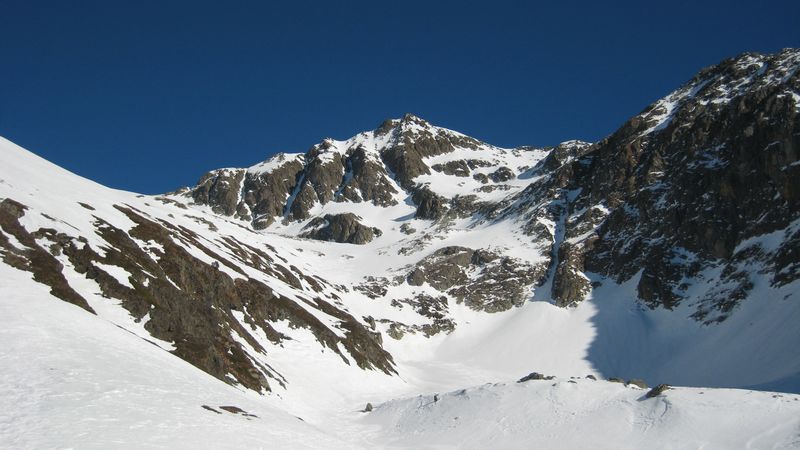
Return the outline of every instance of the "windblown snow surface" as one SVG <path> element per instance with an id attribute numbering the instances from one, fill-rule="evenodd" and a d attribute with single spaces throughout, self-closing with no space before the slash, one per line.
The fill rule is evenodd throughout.
<path id="1" fill-rule="evenodd" d="M 409 335 L 400 340 L 384 339 L 384 347 L 394 356 L 398 376 L 343 365 L 340 357 L 322 349 L 305 330 L 283 330 L 293 338 L 279 346 L 262 339 L 270 362 L 288 382 L 267 395 L 223 383 L 169 353 L 172 343 L 155 340 L 112 299 L 103 298 L 96 284 L 76 272 L 63 260 L 68 284 L 89 301 L 97 316 L 51 296 L 47 287 L 33 281 L 30 273 L 0 265 L 0 448 L 721 448 L 800 448 L 800 395 L 765 391 L 770 388 L 798 393 L 800 366 L 800 309 L 785 299 L 797 292 L 796 284 L 787 285 L 779 297 L 766 286 L 755 286 L 751 299 L 727 321 L 712 327 L 698 325 L 685 311 L 643 310 L 633 302 L 635 281 L 622 285 L 605 282 L 589 300 L 569 310 L 544 301 L 532 301 L 502 313 L 486 314 L 453 304 L 449 313 L 459 325 L 453 333 L 432 336 Z M 403 217 L 424 234 L 430 222 L 409 219 L 414 209 L 402 197 L 395 207 L 379 208 L 350 204 L 329 204 L 327 212 L 343 209 L 361 214 L 366 224 L 381 224 L 385 235 L 364 246 L 316 242 L 292 237 L 292 225 L 257 233 L 203 208 L 184 209 L 152 197 L 109 189 L 69 173 L 0 137 L 0 198 L 13 198 L 30 208 L 20 220 L 28 231 L 46 227 L 84 238 L 95 248 L 103 248 L 92 224 L 97 217 L 125 231 L 135 225 L 112 205 L 122 204 L 207 235 L 205 220 L 224 234 L 258 245 L 269 243 L 289 262 L 332 283 L 354 284 L 367 275 L 391 276 L 414 259 L 396 255 L 406 236 L 396 229 Z M 490 226 L 452 229 L 433 240 L 436 247 L 490 242 L 535 263 L 539 249 L 528 247 L 506 222 Z M 420 318 L 408 310 L 391 309 L 354 291 L 342 301 L 353 316 L 387 317 L 410 324 Z M 646 389 L 604 381 L 602 375 L 644 379 L 651 385 L 664 382 L 679 386 L 655 398 L 645 398 Z M 514 381 L 534 370 L 556 377 L 552 380 Z M 276 291 L 294 296 L 289 287 L 268 279 Z M 124 284 L 125 272 L 111 271 Z M 188 249 L 199 258 L 210 259 L 195 249 Z M 76 206 L 79 201 L 91 205 L 93 210 Z M 375 410 L 361 412 L 369 401 Z M 311 310 L 324 321 L 332 318 Z"/>

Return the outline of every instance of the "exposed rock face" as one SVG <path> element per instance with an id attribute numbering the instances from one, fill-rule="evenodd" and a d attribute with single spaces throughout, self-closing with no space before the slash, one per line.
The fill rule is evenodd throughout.
<path id="1" fill-rule="evenodd" d="M 242 191 L 242 201 L 238 206 L 239 216 L 246 220 L 252 220 L 254 228 L 261 229 L 270 225 L 275 218 L 284 214 L 284 205 L 302 171 L 304 158 L 297 155 L 279 154 L 270 161 L 276 166 L 268 174 L 260 171 L 247 171 Z"/>
<path id="2" fill-rule="evenodd" d="M 396 299 L 392 301 L 392 305 L 401 309 L 408 305 L 417 313 L 431 321 L 420 325 L 409 325 L 397 322 L 389 322 L 390 324 L 387 334 L 394 339 L 399 340 L 406 334 L 411 334 L 422 333 L 426 338 L 441 333 L 446 333 L 448 334 L 454 330 L 456 326 L 454 320 L 448 317 L 449 310 L 447 296 L 442 296 L 435 297 L 425 294 L 418 294 L 412 299 Z"/>
<path id="3" fill-rule="evenodd" d="M 411 115 L 405 115 L 401 122 L 401 127 L 393 128 L 395 144 L 385 149 L 380 155 L 388 168 L 395 174 L 395 178 L 402 187 L 408 190 L 414 187 L 414 180 L 417 176 L 430 173 L 430 169 L 422 158 L 453 152 L 455 146 L 463 147 L 476 146 L 479 142 L 469 137 L 438 131 L 432 130 L 425 121 Z M 378 131 L 386 129 L 383 125 Z"/>
<path id="4" fill-rule="evenodd" d="M 422 187 L 415 190 L 412 199 L 417 206 L 415 217 L 420 219 L 437 220 L 445 216 L 448 210 L 447 199 L 434 193 L 426 187 Z"/>
<path id="5" fill-rule="evenodd" d="M 368 297 L 372 299 L 376 299 L 385 296 L 388 291 L 387 287 L 390 283 L 388 279 L 384 277 L 376 277 L 368 276 L 365 281 L 354 286 L 354 289 L 363 293 Z"/>
<path id="6" fill-rule="evenodd" d="M 379 236 L 383 233 L 377 228 L 364 226 L 359 221 L 361 218 L 351 213 L 327 215 L 313 219 L 303 228 L 309 230 L 300 234 L 301 237 L 341 243 L 360 244 L 365 244 L 373 240 L 375 236 Z"/>
<path id="7" fill-rule="evenodd" d="M 576 304 L 583 300 L 590 291 L 591 287 L 589 279 L 583 273 L 583 260 L 584 254 L 582 246 L 565 243 L 558 248 L 558 263 L 556 267 L 553 282 L 553 295 L 556 300 L 556 304 L 560 306 L 571 306 Z"/>
<path id="8" fill-rule="evenodd" d="M 225 169 L 214 171 L 202 177 L 198 185 L 187 193 L 196 203 L 210 205 L 214 212 L 239 218 L 252 222 L 254 228 L 263 229 L 275 222 L 276 218 L 286 217 L 290 220 L 303 220 L 309 218 L 309 211 L 315 204 L 323 204 L 334 201 L 369 202 L 377 206 L 386 206 L 397 204 L 394 195 L 398 192 L 377 156 L 370 157 L 363 147 L 356 143 L 342 149 L 343 143 L 327 139 L 313 147 L 305 154 L 280 155 L 248 169 Z"/>
<path id="9" fill-rule="evenodd" d="M 407 276 L 407 281 L 410 285 L 417 286 L 427 283 L 438 290 L 445 291 L 455 285 L 465 283 L 468 278 L 465 269 L 470 265 L 474 251 L 471 249 L 463 247 L 447 247 L 438 250 L 418 263 L 414 270 Z"/>
<path id="10" fill-rule="evenodd" d="M 397 192 L 393 184 L 389 181 L 388 174 L 383 166 L 378 160 L 370 158 L 366 150 L 362 147 L 357 147 L 348 157 L 345 162 L 346 167 L 345 180 L 340 190 L 340 199 L 345 199 L 354 202 L 368 201 L 377 206 L 390 206 L 396 203 L 394 196 Z M 349 178 L 346 174 L 351 174 Z"/>
<path id="11" fill-rule="evenodd" d="M 486 250 L 475 250 L 463 247 L 446 247 L 436 251 L 416 264 L 415 268 L 407 275 L 407 283 L 413 286 L 419 286 L 426 283 L 438 290 L 454 296 L 459 302 L 463 302 L 472 309 L 493 312 L 503 311 L 522 304 L 527 298 L 526 288 L 539 280 L 546 269 L 544 266 L 535 267 L 516 259 L 499 255 Z"/>
<path id="12" fill-rule="evenodd" d="M 475 195 L 458 195 L 449 200 L 449 207 L 446 214 L 448 218 L 468 218 L 473 216 L 483 205 L 483 203 L 478 201 L 478 197 Z"/>
<path id="13" fill-rule="evenodd" d="M 584 272 L 593 272 L 620 282 L 638 276 L 638 297 L 649 307 L 675 308 L 686 295 L 686 290 L 702 271 L 713 270 L 718 281 L 706 284 L 695 317 L 706 322 L 723 320 L 752 287 L 751 274 L 759 265 L 774 274 L 770 283 L 777 286 L 800 277 L 800 266 L 785 256 L 800 254 L 800 226 L 794 226 L 800 216 L 798 150 L 800 146 L 798 103 L 800 88 L 800 51 L 788 50 L 773 56 L 746 54 L 703 71 L 685 85 L 633 118 L 609 137 L 591 146 L 566 142 L 553 150 L 531 174 L 543 177 L 506 203 L 497 204 L 487 211 L 487 217 L 521 217 L 527 221 L 526 232 L 540 239 L 552 239 L 552 295 L 558 305 L 570 305 L 582 301 L 592 288 Z M 783 241 L 777 248 L 766 248 L 748 239 L 786 229 Z"/>
<path id="14" fill-rule="evenodd" d="M 297 220 L 309 218 L 309 210 L 317 203 L 325 204 L 333 199 L 339 186 L 344 179 L 345 169 L 343 156 L 334 150 L 335 146 L 332 140 L 326 140 L 310 149 L 306 156 L 307 164 L 298 183 L 295 187 L 297 194 L 285 207 L 289 218 Z"/>
<path id="15" fill-rule="evenodd" d="M 74 291 L 62 274 L 63 265 L 54 257 L 63 251 L 63 247 L 67 242 L 62 236 L 55 237 L 48 251 L 36 242 L 37 236 L 30 233 L 20 224 L 19 219 L 25 215 L 27 207 L 19 202 L 7 198 L 0 201 L 0 229 L 4 232 L 0 234 L 0 256 L 5 263 L 15 268 L 31 272 L 35 281 L 49 286 L 52 295 L 82 308 L 92 313 L 95 313 L 83 297 Z M 15 238 L 24 248 L 19 248 L 13 244 L 4 233 Z M 48 230 L 48 234 L 53 234 Z"/>
<path id="16" fill-rule="evenodd" d="M 507 167 L 501 167 L 489 175 L 489 178 L 493 181 L 497 183 L 507 181 L 514 178 L 514 172 Z"/>
<path id="17" fill-rule="evenodd" d="M 244 264 L 274 279 L 281 280 L 301 291 L 308 289 L 315 295 L 321 288 L 316 280 L 278 263 L 266 253 L 230 237 L 224 237 L 225 246 L 236 256 L 235 262 L 203 245 L 200 236 L 190 230 L 154 220 L 131 208 L 117 205 L 116 209 L 136 225 L 127 233 L 98 218 L 95 223 L 96 233 L 107 246 L 97 250 L 84 241 L 45 227 L 29 234 L 17 221 L 25 214 L 25 206 L 5 198 L 0 204 L 0 255 L 7 264 L 33 273 L 36 280 L 51 286 L 53 295 L 92 312 L 85 299 L 71 288 L 62 274 L 64 266 L 56 257 L 65 258 L 75 271 L 96 282 L 104 297 L 118 299 L 123 307 L 137 320 L 148 319 L 144 327 L 154 337 L 174 344 L 176 355 L 223 381 L 237 383 L 257 391 L 271 390 L 270 381 L 283 385 L 286 379 L 268 365 L 253 358 L 242 342 L 261 354 L 267 352 L 252 333 L 257 330 L 275 344 L 289 338 L 271 327 L 275 321 L 288 321 L 293 327 L 309 329 L 323 347 L 339 355 L 347 364 L 349 355 L 359 367 L 394 373 L 392 358 L 381 346 L 380 335 L 367 330 L 358 320 L 319 297 L 304 300 L 316 309 L 339 320 L 345 337 L 341 337 L 295 301 L 277 294 L 261 281 L 248 277 L 238 264 Z M 130 275 L 124 284 L 109 272 L 109 268 L 120 268 Z M 208 264 L 186 250 L 188 245 L 214 260 Z M 8 233 L 26 247 L 21 249 L 10 242 L 4 233 Z M 242 325 L 233 313 L 242 314 L 250 329 Z M 40 246 L 41 242 L 51 242 L 49 252 Z M 236 273 L 236 279 L 227 274 Z"/>
<path id="18" fill-rule="evenodd" d="M 749 238 L 785 228 L 798 217 L 800 209 L 800 165 L 796 164 L 800 150 L 800 116 L 789 92 L 800 92 L 800 54 L 794 51 L 773 56 L 744 55 L 703 71 L 682 88 L 653 105 L 594 148 L 588 174 L 578 181 L 582 190 L 574 206 L 583 207 L 602 202 L 614 209 L 598 230 L 598 240 L 589 246 L 585 261 L 587 270 L 605 274 L 621 280 L 629 278 L 642 270 L 638 296 L 648 305 L 672 308 L 684 297 L 681 279 L 695 276 L 703 267 L 723 266 L 719 287 L 709 291 L 698 318 L 723 318 L 730 308 L 729 298 L 743 297 L 748 288 L 748 277 L 738 254 L 749 247 L 736 249 Z M 798 241 L 789 240 L 773 255 L 761 254 L 762 263 L 776 269 L 772 283 L 780 284 L 800 277 L 797 265 L 779 261 L 776 254 L 797 252 Z"/>
<path id="19" fill-rule="evenodd" d="M 567 141 L 555 146 L 545 159 L 542 162 L 542 168 L 547 171 L 553 171 L 566 164 L 573 161 L 583 155 L 589 148 L 590 144 L 579 141 Z"/>
<path id="20" fill-rule="evenodd" d="M 439 164 L 432 166 L 432 169 L 438 172 L 442 172 L 448 175 L 451 175 L 459 177 L 468 177 L 470 174 L 470 168 L 466 160 L 455 160 L 443 164 Z"/>
<path id="21" fill-rule="evenodd" d="M 400 226 L 400 231 L 404 233 L 409 235 L 414 233 L 417 231 L 409 224 L 407 223 Z"/>
<path id="22" fill-rule="evenodd" d="M 283 215 L 286 204 L 304 168 L 304 156 L 279 154 L 264 163 L 249 170 L 241 169 L 223 169 L 210 172 L 202 177 L 197 186 L 187 193 L 196 203 L 209 205 L 217 213 L 236 217 L 252 222 L 254 229 L 262 229 L 274 222 L 275 218 Z"/>
<path id="23" fill-rule="evenodd" d="M 237 213 L 238 203 L 238 198 L 245 172 L 242 170 L 235 169 L 229 170 L 225 169 L 221 169 L 208 173 L 202 177 L 193 191 L 192 196 L 195 202 L 210 205 L 213 211 L 225 215 L 233 215 Z"/>
<path id="24" fill-rule="evenodd" d="M 489 177 L 485 174 L 481 173 L 477 173 L 473 175 L 473 179 L 477 180 L 483 184 L 487 184 L 489 181 Z"/>

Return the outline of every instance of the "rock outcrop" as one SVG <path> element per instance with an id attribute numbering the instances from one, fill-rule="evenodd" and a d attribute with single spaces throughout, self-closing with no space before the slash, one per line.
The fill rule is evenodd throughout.
<path id="1" fill-rule="evenodd" d="M 444 217 L 449 209 L 447 199 L 434 193 L 428 188 L 423 186 L 416 189 L 412 196 L 412 201 L 418 206 L 415 214 L 415 218 L 430 220 L 438 220 Z"/>
<path id="2" fill-rule="evenodd" d="M 344 214 L 327 215 L 312 219 L 304 228 L 305 231 L 300 234 L 300 237 L 332 242 L 356 244 L 365 244 L 371 242 L 374 238 L 383 235 L 379 228 L 363 226 L 359 221 L 361 218 L 351 213 Z"/>
<path id="3" fill-rule="evenodd" d="M 472 309 L 493 312 L 505 311 L 515 306 L 520 306 L 527 298 L 527 289 L 542 277 L 545 270 L 544 266 L 532 266 L 520 260 L 505 256 L 486 250 L 475 250 L 463 247 L 446 247 L 436 251 L 416 264 L 414 268 L 407 276 L 406 280 L 412 287 L 427 284 L 436 289 L 454 296 L 458 302 L 463 302 Z"/>
<path id="4" fill-rule="evenodd" d="M 291 195 L 296 184 L 303 173 L 305 158 L 301 155 L 279 154 L 269 160 L 248 170 L 244 169 L 223 169 L 210 172 L 202 177 L 196 187 L 187 192 L 196 203 L 210 206 L 214 212 L 250 221 L 255 229 L 263 229 L 273 223 L 276 218 L 284 215 L 287 202 Z"/>
<path id="5" fill-rule="evenodd" d="M 400 127 L 395 126 L 397 121 L 387 121 L 378 129 L 376 133 L 393 133 L 394 145 L 389 146 L 380 153 L 385 164 L 394 174 L 397 181 L 403 188 L 409 190 L 414 187 L 414 179 L 418 176 L 431 173 L 430 169 L 423 159 L 434 156 L 451 152 L 457 147 L 477 147 L 480 143 L 475 139 L 445 131 L 431 128 L 427 122 L 408 113 L 399 121 Z"/>

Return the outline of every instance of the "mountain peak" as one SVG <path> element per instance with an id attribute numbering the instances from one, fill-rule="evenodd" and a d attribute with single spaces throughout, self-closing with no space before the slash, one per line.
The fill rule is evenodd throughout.
<path id="1" fill-rule="evenodd" d="M 407 113 L 402 116 L 403 117 L 384 120 L 375 131 L 376 135 L 384 135 L 389 132 L 396 129 L 401 130 L 401 131 L 410 127 L 418 127 L 430 129 L 435 127 L 429 122 L 411 113 Z"/>
<path id="2" fill-rule="evenodd" d="M 403 115 L 404 116 L 400 119 L 402 122 L 409 123 L 423 123 L 428 124 L 428 122 L 418 116 L 415 115 L 411 113 L 407 113 Z"/>

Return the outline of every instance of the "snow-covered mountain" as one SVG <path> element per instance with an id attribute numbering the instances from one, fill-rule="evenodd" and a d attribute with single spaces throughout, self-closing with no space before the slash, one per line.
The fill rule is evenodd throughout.
<path id="1" fill-rule="evenodd" d="M 0 140 L 0 282 L 4 347 L 0 352 L 5 400 L 19 406 L 0 413 L 0 441 L 15 447 L 141 445 L 165 446 L 187 434 L 198 445 L 215 438 L 231 447 L 274 446 L 508 446 L 597 444 L 599 430 L 608 431 L 606 447 L 733 446 L 799 446 L 800 402 L 797 395 L 708 388 L 741 388 L 800 393 L 800 128 L 800 50 L 787 50 L 775 55 L 746 54 L 709 68 L 596 144 L 569 141 L 554 147 L 500 148 L 408 115 L 342 141 L 327 138 L 304 153 L 282 154 L 248 168 L 211 170 L 193 187 L 156 197 L 112 190 L 67 172 L 6 140 Z M 702 389 L 675 388 L 651 399 L 634 386 L 601 381 L 612 376 Z M 512 382 L 533 370 L 556 376 L 552 381 Z M 83 429 L 67 411 L 83 404 Z M 368 401 L 376 406 L 369 414 L 358 412 Z M 582 439 L 572 433 L 577 427 L 589 430 Z M 209 431 L 223 425 L 226 435 Z"/>

